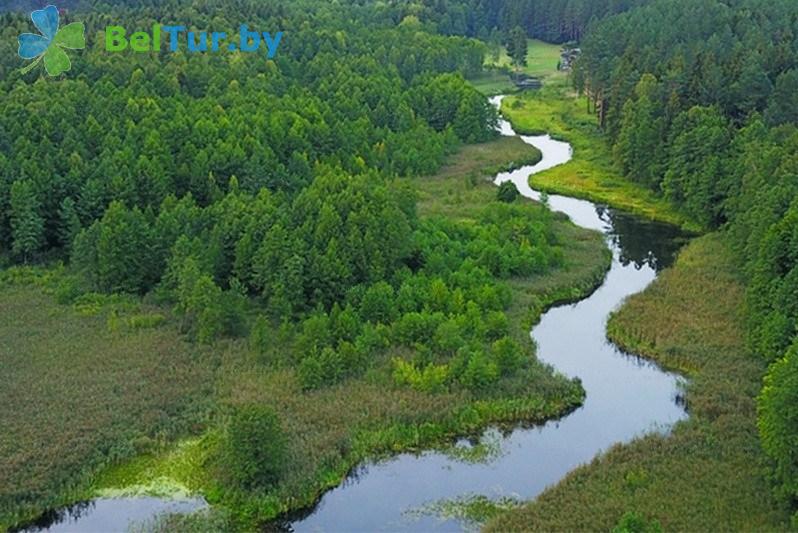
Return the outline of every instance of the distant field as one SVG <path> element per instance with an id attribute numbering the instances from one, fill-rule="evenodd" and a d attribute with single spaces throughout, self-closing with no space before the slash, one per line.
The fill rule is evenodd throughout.
<path id="1" fill-rule="evenodd" d="M 566 74 L 558 71 L 557 66 L 560 59 L 561 46 L 547 43 L 538 40 L 530 39 L 528 45 L 527 65 L 519 71 L 532 76 L 547 78 L 565 78 Z M 495 68 L 505 67 L 513 69 L 510 58 L 503 46 L 497 62 L 488 56 L 485 63 L 486 69 L 482 74 L 469 79 L 473 86 L 485 94 L 492 95 L 509 93 L 515 91 L 515 86 L 508 76 Z"/>
<path id="2" fill-rule="evenodd" d="M 557 73 L 557 67 L 562 49 L 561 45 L 547 43 L 534 39 L 530 39 L 528 43 L 527 66 L 521 68 L 521 72 L 534 76 L 546 77 Z M 498 61 L 493 61 L 490 57 L 485 65 L 499 67 L 506 66 L 512 68 L 511 60 L 503 46 Z"/>

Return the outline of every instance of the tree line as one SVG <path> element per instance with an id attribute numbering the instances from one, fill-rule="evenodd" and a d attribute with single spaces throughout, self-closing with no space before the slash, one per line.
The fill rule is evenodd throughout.
<path id="1" fill-rule="evenodd" d="M 615 159 L 629 178 L 665 195 L 708 228 L 725 228 L 731 237 L 742 271 L 749 282 L 746 310 L 748 341 L 752 351 L 772 363 L 759 400 L 760 430 L 764 447 L 774 462 L 779 491 L 794 504 L 798 503 L 798 460 L 795 443 L 798 438 L 798 200 L 798 127 L 798 12 L 794 2 L 749 0 L 715 1 L 661 0 L 598 23 L 585 38 L 574 78 L 577 88 L 587 93 L 614 148 Z"/>

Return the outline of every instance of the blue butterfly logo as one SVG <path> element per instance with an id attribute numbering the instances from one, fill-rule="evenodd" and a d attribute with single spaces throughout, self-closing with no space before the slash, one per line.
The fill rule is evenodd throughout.
<path id="1" fill-rule="evenodd" d="M 18 55 L 24 59 L 34 59 L 36 60 L 22 69 L 22 75 L 30 71 L 43 59 L 46 72 L 51 76 L 57 76 L 71 69 L 71 61 L 63 49 L 85 49 L 85 28 L 83 23 L 77 22 L 69 24 L 59 29 L 60 21 L 59 11 L 54 5 L 48 5 L 45 9 L 33 11 L 31 17 L 34 24 L 41 34 L 24 33 L 18 37 L 19 45 Z"/>

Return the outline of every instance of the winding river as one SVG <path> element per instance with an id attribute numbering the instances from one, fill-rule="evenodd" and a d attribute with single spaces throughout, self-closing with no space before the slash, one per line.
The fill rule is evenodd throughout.
<path id="1" fill-rule="evenodd" d="M 613 253 L 612 266 L 601 288 L 577 304 L 556 307 L 547 312 L 531 334 L 538 346 L 538 357 L 566 375 L 581 378 L 587 397 L 584 406 L 563 419 L 530 429 L 523 428 L 504 434 L 492 428 L 481 437 L 493 450 L 487 461 L 467 462 L 456 455 L 432 451 L 418 455 L 406 454 L 362 467 L 341 486 L 325 494 L 319 504 L 307 516 L 290 524 L 294 531 L 460 531 L 466 525 L 454 519 L 441 518 L 434 511 L 436 502 L 480 495 L 493 499 L 508 498 L 532 499 L 572 470 L 618 442 L 626 442 L 646 432 L 667 430 L 686 415 L 681 397 L 681 378 L 639 358 L 624 354 L 606 340 L 605 327 L 609 315 L 628 296 L 641 291 L 655 279 L 658 271 L 670 265 L 682 241 L 679 230 L 670 226 L 647 222 L 626 214 L 574 198 L 552 195 L 548 199 L 551 209 L 567 214 L 576 225 L 603 232 Z M 524 197 L 539 200 L 541 195 L 529 186 L 528 176 L 571 161 L 572 146 L 547 136 L 520 136 L 524 141 L 538 148 L 543 156 L 540 163 L 496 176 L 495 184 L 512 180 Z M 501 134 L 512 137 L 517 134 L 506 120 L 499 121 Z M 503 96 L 492 98 L 493 105 L 500 106 Z M 474 444 L 464 440 L 457 445 L 466 448 Z"/>
<path id="2" fill-rule="evenodd" d="M 506 433 L 490 428 L 480 439 L 459 441 L 457 448 L 463 453 L 480 442 L 490 451 L 482 461 L 465 461 L 462 454 L 431 451 L 419 454 L 402 454 L 387 460 L 362 465 L 341 486 L 325 494 L 317 506 L 284 527 L 298 531 L 461 531 L 467 524 L 434 512 L 436 502 L 461 499 L 476 495 L 492 498 L 532 499 L 574 469 L 614 445 L 652 431 L 666 431 L 686 414 L 681 397 L 681 379 L 642 359 L 624 354 L 606 340 L 605 328 L 608 315 L 630 295 L 641 291 L 656 278 L 658 271 L 671 264 L 683 238 L 677 228 L 647 221 L 579 199 L 553 195 L 548 198 L 551 209 L 567 214 L 576 225 L 602 232 L 613 254 L 612 266 L 602 286 L 584 301 L 550 309 L 530 334 L 538 346 L 538 357 L 566 375 L 580 378 L 588 394 L 584 405 L 566 417 L 534 428 L 521 427 Z M 119 500 L 99 500 L 46 517 L 30 530 L 73 531 L 121 531 L 134 520 L 148 519 L 161 512 L 185 512 L 204 506 L 201 499 L 173 502 L 149 498 Z M 513 181 L 525 198 L 540 199 L 540 194 L 528 185 L 528 176 L 568 162 L 572 157 L 571 146 L 547 136 L 520 136 L 543 153 L 540 163 L 496 176 L 495 183 Z M 501 119 L 499 129 L 506 136 L 517 135 L 509 123 Z M 491 99 L 495 106 L 501 105 L 502 96 Z"/>

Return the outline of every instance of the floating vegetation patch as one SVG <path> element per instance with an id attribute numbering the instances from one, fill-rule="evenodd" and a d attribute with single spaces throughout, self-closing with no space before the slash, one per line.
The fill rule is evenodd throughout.
<path id="1" fill-rule="evenodd" d="M 504 451 L 501 446 L 502 440 L 500 432 L 496 429 L 490 429 L 481 436 L 478 441 L 464 439 L 459 441 L 452 446 L 442 451 L 449 459 L 463 463 L 474 464 L 487 464 L 494 461 L 504 455 Z"/>
<path id="2" fill-rule="evenodd" d="M 520 506 L 523 502 L 518 498 L 509 496 L 493 499 L 483 495 L 472 494 L 452 499 L 445 499 L 432 502 L 411 510 L 405 513 L 407 517 L 416 519 L 429 516 L 437 516 L 441 521 L 452 520 L 458 520 L 468 531 L 478 531 L 481 525 L 502 513 Z"/>

